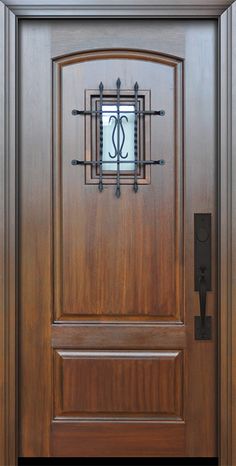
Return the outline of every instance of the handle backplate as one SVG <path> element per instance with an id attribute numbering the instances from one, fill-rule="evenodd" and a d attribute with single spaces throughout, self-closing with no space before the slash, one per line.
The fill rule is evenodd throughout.
<path id="1" fill-rule="evenodd" d="M 194 214 L 194 265 L 195 269 L 194 271 L 195 291 L 199 291 L 199 301 L 200 315 L 195 317 L 195 339 L 200 340 L 207 340 L 211 339 L 211 317 L 206 315 L 207 297 L 207 291 L 211 291 L 211 214 Z"/>

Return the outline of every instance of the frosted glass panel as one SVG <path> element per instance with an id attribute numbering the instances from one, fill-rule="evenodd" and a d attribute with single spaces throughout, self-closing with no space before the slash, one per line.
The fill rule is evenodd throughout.
<path id="1" fill-rule="evenodd" d="M 120 171 L 132 171 L 135 169 L 134 158 L 134 123 L 135 119 L 134 110 L 134 105 L 120 105 L 120 119 L 119 117 L 120 124 L 118 123 L 117 112 L 117 105 L 109 105 L 102 105 L 103 117 L 102 115 L 103 129 L 103 161 L 117 161 L 117 152 L 120 147 L 120 162 L 124 160 L 129 163 L 120 163 Z M 103 163 L 103 171 L 117 171 L 117 165 L 113 163 Z"/>

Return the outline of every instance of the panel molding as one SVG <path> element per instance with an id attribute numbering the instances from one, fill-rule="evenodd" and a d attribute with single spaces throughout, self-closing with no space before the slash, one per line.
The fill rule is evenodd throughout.
<path id="1" fill-rule="evenodd" d="M 85 134 L 85 145 L 87 149 L 84 157 L 89 161 L 99 160 L 99 141 L 97 137 L 98 131 L 98 120 L 91 120 L 88 115 L 84 120 Z M 145 153 L 145 159 L 149 160 L 151 155 L 150 152 L 150 146 L 147 142 L 151 136 L 150 122 L 147 119 L 143 122 L 138 121 L 138 160 L 143 159 Z M 85 90 L 85 108 L 87 111 L 99 109 L 99 94 L 98 89 L 93 89 L 91 90 Z M 91 167 L 87 166 L 85 169 L 85 184 L 99 184 L 99 171 L 98 167 Z M 137 175 L 138 185 L 150 184 L 151 180 L 151 173 L 150 166 L 146 166 L 145 171 L 143 167 L 139 167 Z M 143 110 L 143 108 L 150 109 L 150 105 L 151 91 L 139 89 L 138 104 L 140 110 Z M 116 185 L 116 173 L 103 171 L 103 185 Z M 114 95 L 115 90 L 107 90 L 103 89 L 103 102 L 110 104 L 117 102 Z M 133 104 L 133 91 L 127 90 L 122 90 L 121 95 L 121 102 L 124 104 Z M 128 173 L 120 172 L 120 185 L 125 184 L 133 185 L 133 174 L 132 171 Z M 144 141 L 145 149 L 143 146 L 142 141 Z M 144 138 L 144 133 L 148 136 Z"/>
<path id="2" fill-rule="evenodd" d="M 123 350 L 103 351 L 99 350 L 89 351 L 59 349 L 54 351 L 54 419 L 67 420 L 110 420 L 114 419 L 127 420 L 166 420 L 183 420 L 183 387 L 184 375 L 183 350 L 131 351 Z M 141 399 L 139 386 L 144 395 Z"/>
<path id="3" fill-rule="evenodd" d="M 55 57 L 53 61 L 53 139 L 54 143 L 53 150 L 53 178 L 54 182 L 53 197 L 53 227 L 54 249 L 53 259 L 54 279 L 54 323 L 91 322 L 103 323 L 108 322 L 126 323 L 140 319 L 140 322 L 152 324 L 164 323 L 176 324 L 183 322 L 184 312 L 183 283 L 183 270 L 181 266 L 183 258 L 183 189 L 184 185 L 183 166 L 183 107 L 182 103 L 183 71 L 183 62 L 182 58 L 144 49 L 126 48 L 104 48 Z M 174 129 L 176 174 L 174 182 L 175 186 L 175 236 L 174 240 L 175 246 L 175 265 L 173 269 L 175 289 L 175 303 L 172 311 L 165 314 L 165 310 L 161 313 L 146 314 L 141 312 L 126 314 L 111 313 L 105 312 L 96 314 L 83 309 L 80 313 L 76 310 L 67 309 L 64 303 L 63 282 L 64 271 L 63 266 L 63 216 L 63 185 L 63 152 L 62 148 L 63 134 L 62 90 L 66 85 L 62 86 L 63 78 L 63 68 L 67 70 L 70 65 L 74 65 L 95 60 L 128 59 L 164 65 L 170 68 L 173 73 L 174 87 L 174 98 L 175 106 L 173 112 L 176 124 Z M 92 140 L 89 131 L 87 119 L 84 123 L 86 145 L 85 158 L 90 161 Z M 86 167 L 86 182 L 91 167 Z M 86 89 L 86 95 L 94 91 Z M 89 184 L 94 184 L 89 177 Z M 140 182 L 148 183 L 145 179 Z M 140 95 L 144 92 L 141 88 Z"/>
<path id="4" fill-rule="evenodd" d="M 220 59 L 219 80 L 220 85 L 219 118 L 219 150 L 220 154 L 219 161 L 219 260 L 220 264 L 218 281 L 219 285 L 219 301 L 220 305 L 219 326 L 220 331 L 219 362 L 220 371 L 219 378 L 219 438 L 221 465 L 236 465 L 236 390 L 235 386 L 236 376 L 236 256 L 236 138 L 235 134 L 236 118 L 236 1 L 232 6 L 221 16 L 219 26 Z"/>
<path id="5" fill-rule="evenodd" d="M 76 0 L 70 0 L 69 5 L 66 1 L 40 0 L 35 4 L 28 0 L 22 5 L 22 0 L 9 0 L 0 3 L 0 99 L 1 117 L 0 132 L 1 195 L 0 214 L 1 219 L 0 240 L 0 287 L 1 298 L 0 321 L 0 342 L 1 346 L 0 361 L 0 466 L 17 466 L 18 449 L 17 444 L 17 358 L 16 354 L 17 344 L 16 322 L 17 316 L 16 285 L 17 263 L 16 259 L 17 231 L 16 225 L 17 211 L 15 188 L 17 180 L 16 167 L 15 123 L 17 116 L 17 22 L 21 17 L 34 18 L 78 17 L 85 18 L 115 17 L 164 18 L 196 17 L 203 18 L 219 17 L 220 68 L 220 86 L 219 90 L 220 112 L 219 128 L 220 132 L 220 146 L 219 197 L 220 201 L 219 254 L 221 269 L 219 277 L 220 291 L 219 299 L 220 305 L 220 323 L 221 327 L 219 347 L 220 376 L 219 380 L 220 406 L 219 424 L 221 425 L 219 442 L 220 446 L 220 466 L 233 466 L 236 462 L 236 391 L 235 387 L 236 347 L 235 281 L 236 257 L 236 184 L 235 173 L 236 151 L 234 130 L 236 119 L 236 97 L 235 92 L 236 72 L 236 4 L 231 1 L 214 0 L 206 2 L 202 0 L 150 1 L 147 5 L 142 0 L 123 5 L 116 2 L 103 1 L 103 4 L 92 0 L 88 5 Z M 55 444 L 55 449 L 63 433 L 57 430 Z M 228 10 L 220 16 L 228 7 Z M 86 426 L 84 432 L 86 436 Z"/>
<path id="6" fill-rule="evenodd" d="M 112 3 L 107 0 L 91 0 L 85 3 L 84 0 L 72 0 L 68 3 L 64 0 L 60 0 L 56 3 L 52 0 L 38 0 L 36 4 L 29 0 L 25 0 L 23 4 L 21 0 L 4 0 L 4 4 L 10 8 L 15 15 L 27 17 L 49 17 L 53 16 L 74 17 L 111 17 L 125 17 L 129 16 L 142 18 L 169 17 L 218 17 L 222 14 L 224 10 L 232 4 L 232 0 L 208 0 L 207 2 L 203 0 L 150 0 L 146 4 L 141 0 L 130 0 L 128 4 L 119 0 L 113 0 Z"/>
<path id="7" fill-rule="evenodd" d="M 1 36 L 0 43 L 0 295 L 1 299 L 0 316 L 0 423 L 0 465 L 14 466 L 17 453 L 17 393 L 18 389 L 17 378 L 17 267 L 17 203 L 16 199 L 17 185 L 17 149 L 16 145 L 17 135 L 17 129 L 15 115 L 17 111 L 17 64 L 16 60 L 17 52 L 17 25 L 15 15 L 0 2 L 0 32 Z"/>

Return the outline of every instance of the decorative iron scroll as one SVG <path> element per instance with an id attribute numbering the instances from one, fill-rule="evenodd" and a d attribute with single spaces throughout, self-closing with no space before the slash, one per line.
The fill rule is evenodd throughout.
<path id="1" fill-rule="evenodd" d="M 116 115 L 110 115 L 109 122 L 114 121 L 114 125 L 112 133 L 111 141 L 114 151 L 113 153 L 109 152 L 109 160 L 103 160 L 103 114 L 108 113 L 109 115 L 112 111 L 103 110 L 104 97 L 103 93 L 104 89 L 103 83 L 100 81 L 99 90 L 99 110 L 82 110 L 72 109 L 72 115 L 85 115 L 95 116 L 99 121 L 99 131 L 100 135 L 99 148 L 99 160 L 89 161 L 71 160 L 72 165 L 84 165 L 97 166 L 99 169 L 99 181 L 98 188 L 101 193 L 103 190 L 103 164 L 107 163 L 116 165 L 116 196 L 120 197 L 121 192 L 120 185 L 120 164 L 132 163 L 128 159 L 128 152 L 123 153 L 124 146 L 126 137 L 123 122 L 124 121 L 128 122 L 128 118 L 127 114 L 134 114 L 134 160 L 131 161 L 134 165 L 134 178 L 133 189 L 135 193 L 138 191 L 138 170 L 139 166 L 152 165 L 164 165 L 165 163 L 164 159 L 156 160 L 140 160 L 138 157 L 138 117 L 143 116 L 143 117 L 152 115 L 165 116 L 165 110 L 139 110 L 138 105 L 138 93 L 139 87 L 137 81 L 134 86 L 134 110 L 126 111 L 124 116 L 120 110 L 121 104 L 121 81 L 119 77 L 116 82 L 116 101 L 114 105 L 116 108 Z"/>

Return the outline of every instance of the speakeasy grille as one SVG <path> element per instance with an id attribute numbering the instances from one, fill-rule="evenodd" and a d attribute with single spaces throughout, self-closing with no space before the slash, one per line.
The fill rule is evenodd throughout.
<path id="1" fill-rule="evenodd" d="M 120 183 L 120 179 L 121 171 L 126 167 L 133 172 L 133 189 L 136 194 L 138 190 L 138 170 L 141 166 L 150 165 L 165 165 L 164 159 L 156 160 L 141 160 L 138 156 L 138 119 L 147 116 L 165 116 L 165 110 L 140 110 L 138 105 L 139 93 L 139 86 L 137 82 L 134 84 L 133 93 L 133 102 L 129 101 L 129 105 L 125 106 L 121 99 L 121 81 L 119 77 L 116 82 L 116 100 L 109 107 L 104 99 L 104 86 L 101 81 L 99 85 L 99 109 L 89 110 L 83 110 L 73 109 L 71 114 L 75 116 L 79 115 L 95 117 L 99 122 L 99 156 L 98 160 L 72 160 L 72 165 L 88 165 L 97 167 L 99 172 L 99 177 L 98 188 L 101 193 L 104 187 L 104 173 L 109 165 L 116 173 L 116 197 L 120 197 L 121 192 Z M 108 133 L 105 128 L 105 121 L 108 126 L 109 124 L 111 129 Z M 132 145 L 130 145 L 130 139 L 132 139 Z M 109 136 L 109 141 L 106 140 Z M 104 147 L 106 150 L 104 154 Z"/>

